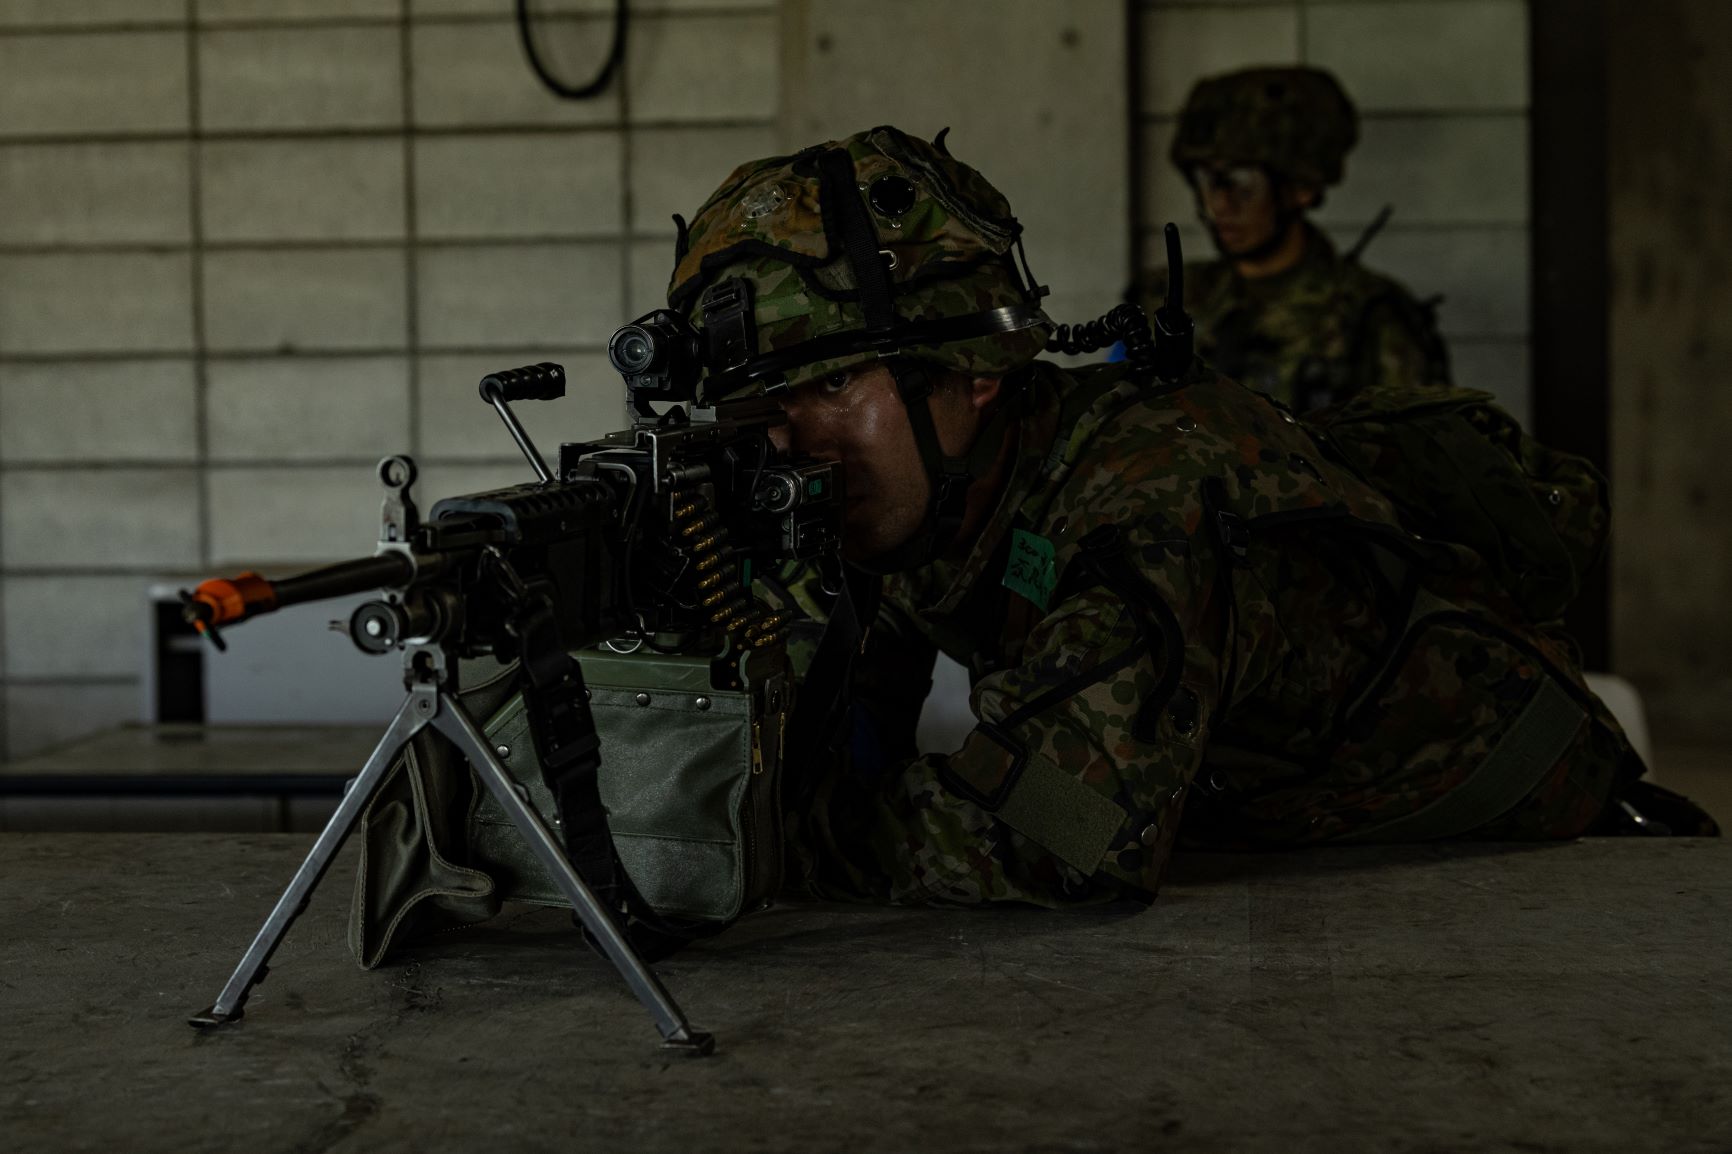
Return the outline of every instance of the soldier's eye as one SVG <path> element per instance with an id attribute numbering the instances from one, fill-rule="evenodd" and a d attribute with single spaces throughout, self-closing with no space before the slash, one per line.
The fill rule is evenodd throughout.
<path id="1" fill-rule="evenodd" d="M 834 394 L 843 391 L 849 383 L 850 375 L 847 371 L 840 371 L 821 378 L 821 386 L 826 393 Z"/>

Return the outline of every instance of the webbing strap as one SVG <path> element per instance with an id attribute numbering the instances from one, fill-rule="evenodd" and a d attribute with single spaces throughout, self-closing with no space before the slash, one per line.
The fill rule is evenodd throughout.
<path id="1" fill-rule="evenodd" d="M 926 529 L 935 537 L 930 550 L 935 553 L 949 544 L 964 519 L 968 489 L 974 478 L 967 458 L 952 458 L 944 455 L 929 403 L 934 388 L 927 370 L 916 362 L 893 362 L 891 368 L 914 435 L 918 451 L 931 488 Z M 977 437 L 977 444 L 985 439 L 983 429 Z"/>
<path id="2" fill-rule="evenodd" d="M 559 643 L 549 603 L 544 598 L 526 601 L 514 621 L 524 676 L 520 699 L 544 781 L 554 800 L 567 858 L 636 948 L 650 960 L 666 956 L 691 941 L 720 932 L 727 924 L 686 923 L 664 918 L 640 894 L 619 859 L 600 793 L 600 746 L 579 663 Z"/>
<path id="3" fill-rule="evenodd" d="M 877 614 L 882 588 L 882 578 L 851 565 L 844 565 L 842 590 L 835 601 L 807 674 L 799 689 L 793 715 L 790 721 L 786 744 L 798 756 L 821 756 L 833 748 L 850 694 L 850 674 L 854 660 L 865 644 L 869 627 Z M 807 772 L 797 777 L 809 785 L 819 780 L 818 772 Z"/>
<path id="4" fill-rule="evenodd" d="M 868 333 L 888 332 L 896 323 L 890 273 L 880 255 L 877 234 L 858 189 L 852 158 L 844 148 L 825 150 L 819 157 L 820 201 L 827 223 L 835 223 L 846 256 L 853 272 Z"/>
<path id="5" fill-rule="evenodd" d="M 1003 445 L 1013 414 L 1021 414 L 1021 391 L 1002 404 L 977 430 L 973 446 L 964 457 L 949 457 L 943 452 L 929 402 L 934 390 L 929 369 L 918 361 L 897 358 L 885 362 L 893 376 L 910 425 L 930 491 L 921 527 L 906 542 L 860 565 L 874 573 L 887 574 L 929 564 L 951 546 L 966 519 L 968 495 L 975 481 L 989 471 Z"/>
<path id="6" fill-rule="evenodd" d="M 1536 788 L 1569 747 L 1587 717 L 1586 710 L 1548 674 L 1503 737 L 1467 779 L 1444 796 L 1415 813 L 1336 839 L 1341 842 L 1369 841 L 1412 842 L 1454 837 L 1484 826 L 1512 810 Z"/>

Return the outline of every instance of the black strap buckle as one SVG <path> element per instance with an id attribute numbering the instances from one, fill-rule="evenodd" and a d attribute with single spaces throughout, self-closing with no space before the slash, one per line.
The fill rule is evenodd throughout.
<path id="1" fill-rule="evenodd" d="M 1012 738 L 993 722 L 981 721 L 974 730 L 999 746 L 1011 756 L 1011 762 L 998 783 L 990 792 L 983 792 L 953 772 L 947 763 L 939 772 L 940 779 L 948 790 L 990 812 L 998 812 L 1019 780 L 1026 766 L 1028 756 L 1026 746 Z"/>
<path id="2" fill-rule="evenodd" d="M 1250 540 L 1250 532 L 1244 519 L 1233 513 L 1225 510 L 1217 510 L 1215 514 L 1217 535 L 1222 545 L 1228 552 L 1236 566 L 1244 567 L 1249 565 L 1248 555 Z"/>
<path id="3" fill-rule="evenodd" d="M 1091 559 L 1099 559 L 1119 554 L 1123 548 L 1122 533 L 1116 524 L 1108 523 L 1096 528 L 1079 540 L 1078 544 L 1083 553 Z"/>
<path id="4" fill-rule="evenodd" d="M 741 278 L 729 278 L 718 282 L 705 291 L 700 305 L 707 341 L 709 366 L 714 373 L 726 372 L 745 364 L 756 355 L 757 345 L 751 283 Z"/>

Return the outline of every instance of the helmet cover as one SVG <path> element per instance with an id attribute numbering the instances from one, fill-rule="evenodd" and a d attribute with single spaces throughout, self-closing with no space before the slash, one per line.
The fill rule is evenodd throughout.
<path id="1" fill-rule="evenodd" d="M 702 333 L 714 319 L 705 307 L 712 290 L 745 281 L 751 316 L 737 372 L 711 365 L 705 400 L 712 402 L 786 385 L 792 388 L 885 355 L 907 356 L 971 375 L 1003 376 L 1037 357 L 1052 326 L 1037 306 L 1041 291 L 1019 272 L 1013 253 L 1022 231 L 1005 198 L 973 168 L 950 157 L 940 138 L 931 144 L 886 125 L 787 155 L 740 165 L 704 204 L 682 234 L 667 299 Z M 885 273 L 869 268 L 862 288 L 859 262 L 877 260 Z"/>
<path id="2" fill-rule="evenodd" d="M 1188 176 L 1199 165 L 1256 165 L 1295 182 L 1323 187 L 1342 180 L 1345 157 L 1358 140 L 1357 114 L 1353 104 L 1332 74 L 1308 66 L 1247 69 L 1200 80 L 1193 88 L 1182 111 L 1170 154 L 1171 162 Z"/>

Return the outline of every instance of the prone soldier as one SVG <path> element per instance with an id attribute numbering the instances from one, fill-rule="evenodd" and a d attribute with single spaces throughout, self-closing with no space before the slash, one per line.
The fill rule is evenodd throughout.
<path id="1" fill-rule="evenodd" d="M 682 230 L 668 300 L 707 341 L 711 398 L 768 394 L 788 415 L 780 446 L 841 465 L 847 568 L 820 580 L 834 596 L 788 741 L 791 860 L 807 891 L 823 896 L 947 903 L 1016 901 L 1047 905 L 1154 895 L 1175 844 L 1285 846 L 1446 838 L 1563 839 L 1615 824 L 1650 800 L 1635 784 L 1644 769 L 1615 720 L 1584 684 L 1572 647 L 1552 622 L 1605 535 L 1604 485 L 1585 463 L 1540 453 L 1480 394 L 1438 391 L 1420 441 L 1478 446 L 1495 466 L 1473 470 L 1494 515 L 1482 526 L 1427 519 L 1368 392 L 1319 429 L 1185 355 L 1164 365 L 1129 329 L 1130 361 L 1071 371 L 1037 359 L 1052 330 L 1018 249 L 1020 228 L 1002 194 L 944 147 L 883 127 L 738 168 Z M 969 669 L 977 726 L 951 755 L 918 755 L 913 730 L 940 650 Z M 1377 429 L 1356 459 L 1354 429 Z"/>

